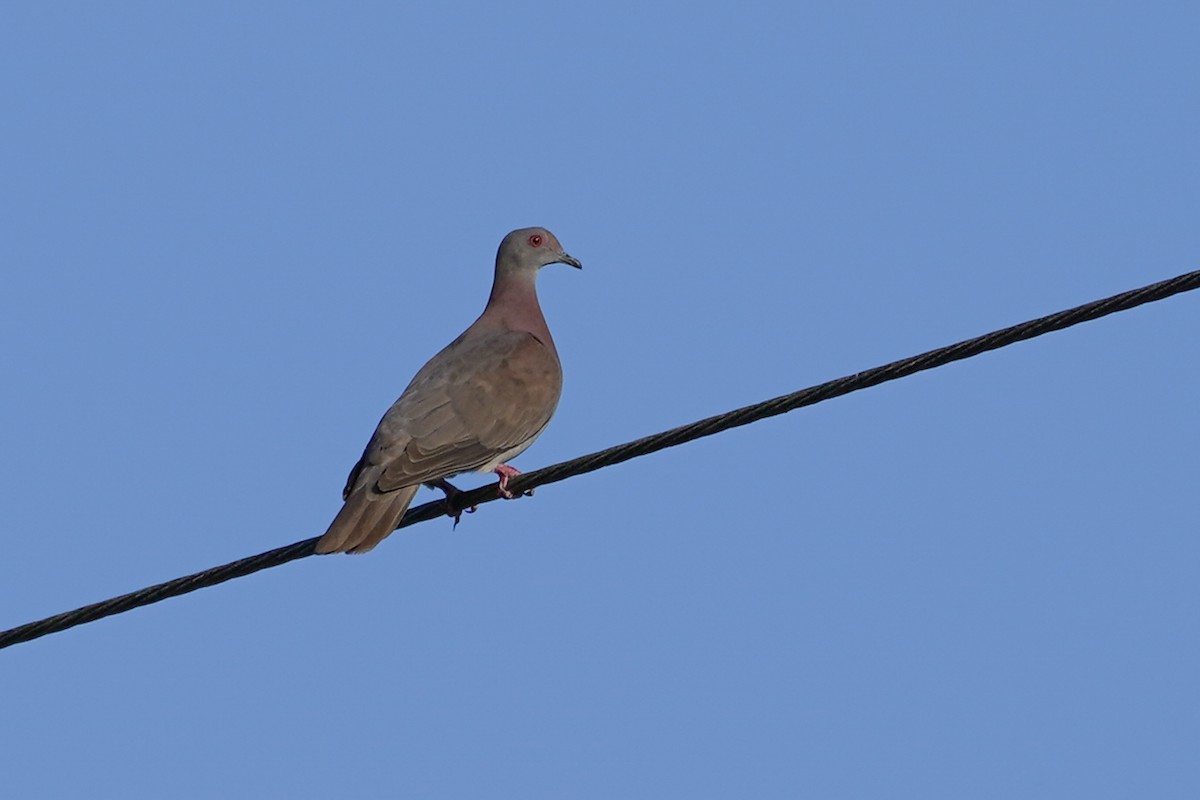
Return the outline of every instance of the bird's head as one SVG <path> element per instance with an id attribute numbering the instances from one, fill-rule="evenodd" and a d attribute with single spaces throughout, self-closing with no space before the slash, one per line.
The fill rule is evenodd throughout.
<path id="1" fill-rule="evenodd" d="M 563 263 L 582 269 L 581 263 L 566 253 L 555 235 L 546 229 L 538 226 L 511 231 L 502 241 L 497 254 L 497 267 L 509 270 L 536 270 L 553 263 Z"/>

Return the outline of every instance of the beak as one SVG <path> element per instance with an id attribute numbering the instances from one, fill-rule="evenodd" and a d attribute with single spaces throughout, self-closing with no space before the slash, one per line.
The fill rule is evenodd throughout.
<path id="1" fill-rule="evenodd" d="M 576 259 L 561 250 L 559 253 L 558 263 L 562 263 L 567 264 L 578 269 L 582 269 L 582 264 Z"/>

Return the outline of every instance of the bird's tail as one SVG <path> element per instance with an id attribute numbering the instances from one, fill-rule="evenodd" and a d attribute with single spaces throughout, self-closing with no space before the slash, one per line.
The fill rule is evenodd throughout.
<path id="1" fill-rule="evenodd" d="M 364 553 L 372 549 L 395 529 L 419 488 L 419 484 L 384 493 L 377 492 L 372 485 L 362 486 L 347 497 L 342 508 L 316 546 L 315 552 L 319 554 L 339 552 Z"/>

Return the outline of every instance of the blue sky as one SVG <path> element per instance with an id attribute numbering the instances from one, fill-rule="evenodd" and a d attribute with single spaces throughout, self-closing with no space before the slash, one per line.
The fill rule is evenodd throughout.
<path id="1" fill-rule="evenodd" d="M 10 5 L 0 30 L 0 253 L 1 475 L 7 533 L 0 568 L 0 628 L 21 623 L 321 533 L 338 508 L 342 483 L 378 419 L 420 365 L 476 317 L 487 295 L 496 244 L 512 227 L 547 225 L 586 268 L 543 271 L 539 290 L 567 372 L 557 418 L 516 465 L 527 470 L 1193 269 L 1200 265 L 1200 13 L 1189 3 L 519 4 L 61 4 Z M 1200 646 L 1197 642 L 1200 296 L 1186 295 L 563 483 L 520 502 L 487 505 L 452 533 L 448 519 L 398 533 L 368 556 L 312 558 L 0 652 L 0 768 L 12 797 L 1132 797 L 1195 797 L 1200 788 Z"/>

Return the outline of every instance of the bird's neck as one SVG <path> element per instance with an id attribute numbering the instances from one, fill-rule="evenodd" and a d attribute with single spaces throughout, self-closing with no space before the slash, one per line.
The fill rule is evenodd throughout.
<path id="1" fill-rule="evenodd" d="M 533 335 L 554 351 L 554 344 L 540 306 L 536 291 L 536 271 L 522 271 L 497 274 L 486 308 L 480 321 L 490 326 L 494 325 L 509 330 L 525 331 Z"/>

